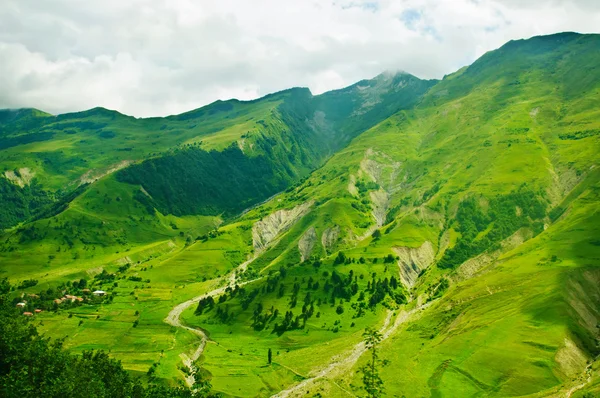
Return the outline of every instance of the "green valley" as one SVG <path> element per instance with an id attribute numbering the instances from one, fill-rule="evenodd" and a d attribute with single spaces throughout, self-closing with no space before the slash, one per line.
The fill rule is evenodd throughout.
<path id="1" fill-rule="evenodd" d="M 109 365 L 116 358 L 125 370 L 119 376 L 130 389 L 112 396 L 334 397 L 357 396 L 424 397 L 594 397 L 600 394 L 600 86 L 600 35 L 563 33 L 510 42 L 441 80 L 423 80 L 405 73 L 385 73 L 340 90 L 314 95 L 306 88 L 294 88 L 251 101 L 222 101 L 185 113 L 162 118 L 136 118 L 102 108 L 54 116 L 34 109 L 0 110 L 0 279 L 5 278 L 1 302 L 6 332 L 33 325 L 41 335 L 57 340 L 82 363 L 94 354 Z M 372 360 L 384 389 L 374 396 L 365 381 Z M 0 367 L 0 394 L 22 387 Z M 365 329 L 380 334 L 376 352 L 364 340 Z M 0 336 L 1 349 L 16 343 Z"/>

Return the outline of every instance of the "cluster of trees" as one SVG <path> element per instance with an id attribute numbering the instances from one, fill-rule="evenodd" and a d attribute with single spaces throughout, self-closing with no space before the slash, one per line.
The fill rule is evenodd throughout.
<path id="1" fill-rule="evenodd" d="M 372 181 L 369 181 L 359 180 L 357 181 L 356 181 L 355 185 L 358 190 L 360 194 L 362 194 L 366 193 L 371 190 L 379 190 L 380 186 L 376 182 Z"/>
<path id="2" fill-rule="evenodd" d="M 294 317 L 294 313 L 291 311 L 286 311 L 284 318 L 280 323 L 275 323 L 273 329 L 273 333 L 277 333 L 280 337 L 284 332 L 291 330 L 301 329 L 305 327 L 307 320 L 310 316 L 306 313 L 301 314 Z"/>
<path id="3" fill-rule="evenodd" d="M 22 187 L 13 183 L 0 175 L 0 203 L 4 204 L 0 208 L 0 230 L 11 227 L 36 215 L 44 208 L 53 202 L 53 198 L 35 179 L 29 184 Z"/>
<path id="4" fill-rule="evenodd" d="M 26 279 L 28 280 L 23 280 L 17 287 L 17 289 L 24 289 L 35 286 L 38 284 L 38 280 L 34 279 Z"/>
<path id="5" fill-rule="evenodd" d="M 258 303 L 255 308 L 252 319 L 253 319 L 252 327 L 258 331 L 262 330 L 266 327 L 268 323 L 274 319 L 276 319 L 280 311 L 272 306 L 269 312 L 263 313 L 263 303 Z"/>
<path id="6" fill-rule="evenodd" d="M 351 202 L 351 206 L 358 211 L 362 213 L 368 213 L 371 209 L 371 201 L 367 195 L 370 190 L 379 190 L 380 186 L 376 182 L 370 181 L 358 180 L 355 184 L 359 194 L 359 198 L 357 198 Z"/>
<path id="7" fill-rule="evenodd" d="M 369 299 L 369 306 L 373 307 L 384 300 L 388 294 L 398 304 L 404 304 L 408 301 L 402 289 L 398 290 L 399 285 L 397 280 L 393 275 L 388 281 L 387 277 L 382 280 L 379 278 L 376 279 L 376 274 L 372 273 L 372 280 L 368 282 L 367 290 L 371 295 Z"/>
<path id="8" fill-rule="evenodd" d="M 206 381 L 199 380 L 201 388 L 172 387 L 154 382 L 145 385 L 141 380 L 133 377 L 124 369 L 119 361 L 113 359 L 102 351 L 87 351 L 80 355 L 71 354 L 63 348 L 61 340 L 50 340 L 40 335 L 27 317 L 19 316 L 18 310 L 14 308 L 10 296 L 11 287 L 7 280 L 0 281 L 0 396 L 30 398 L 45 397 L 69 397 L 80 398 L 97 397 L 118 397 L 151 398 L 175 397 L 186 398 L 211 396 Z"/>
<path id="9" fill-rule="evenodd" d="M 565 133 L 559 134 L 559 138 L 562 140 L 578 140 L 593 136 L 600 135 L 600 129 L 588 129 L 590 130 L 576 131 Z"/>
<path id="10" fill-rule="evenodd" d="M 334 307 L 338 315 L 344 313 L 344 302 L 350 302 L 352 298 L 358 296 L 350 306 L 355 311 L 353 318 L 364 316 L 366 310 L 374 307 L 383 301 L 389 296 L 398 304 L 406 303 L 407 299 L 404 291 L 395 277 L 378 278 L 376 273 L 372 273 L 372 279 L 367 282 L 366 289 L 360 289 L 359 279 L 364 279 L 363 275 L 357 276 L 352 269 L 346 276 L 334 270 L 330 273 L 324 270 L 321 278 L 316 279 L 312 276 L 300 280 L 296 277 L 292 284 L 285 285 L 287 270 L 282 266 L 278 272 L 273 272 L 262 286 L 251 290 L 241 287 L 229 288 L 216 300 L 212 297 L 206 297 L 199 300 L 195 313 L 197 315 L 206 314 L 215 309 L 213 317 L 226 324 L 234 319 L 235 315 L 227 301 L 236 297 L 243 311 L 248 309 L 257 298 L 270 294 L 276 295 L 279 300 L 288 294 L 287 308 L 284 313 L 274 306 L 268 309 L 260 302 L 255 305 L 251 319 L 253 328 L 258 331 L 263 330 L 273 323 L 273 332 L 280 335 L 287 331 L 304 328 L 308 319 L 313 316 L 320 317 L 320 313 L 315 310 L 324 304 L 328 304 Z M 298 304 L 302 304 L 300 313 L 293 313 Z M 345 262 L 349 259 L 341 253 L 341 261 Z"/>
<path id="11" fill-rule="evenodd" d="M 52 139 L 54 135 L 54 133 L 50 131 L 42 131 L 44 132 L 39 132 L 27 134 L 23 134 L 14 136 L 6 136 L 0 137 L 0 150 L 2 150 L 16 146 L 21 145 L 29 144 L 29 143 L 45 141 Z"/>
<path id="12" fill-rule="evenodd" d="M 461 234 L 461 238 L 453 248 L 446 251 L 443 258 L 437 263 L 440 268 L 453 268 L 488 249 L 497 247 L 500 241 L 508 237 L 522 227 L 532 227 L 537 234 L 543 229 L 542 219 L 546 214 L 546 204 L 536 196 L 533 192 L 522 189 L 507 195 L 500 195 L 490 200 L 488 212 L 484 212 L 475 198 L 471 197 L 464 200 L 459 205 L 455 221 L 458 223 L 457 230 Z M 493 223 L 488 231 L 482 236 L 478 236 L 489 227 Z"/>
<path id="13" fill-rule="evenodd" d="M 236 146 L 231 146 L 222 151 L 207 151 L 197 148 L 178 150 L 165 156 L 151 159 L 119 171 L 117 177 L 120 181 L 143 186 L 152 199 L 142 193 L 134 196 L 141 204 L 152 213 L 154 207 L 165 214 L 183 215 L 192 214 L 234 214 L 287 187 L 293 177 L 280 170 L 265 156 L 248 157 Z"/>
<path id="14" fill-rule="evenodd" d="M 209 310 L 213 308 L 215 304 L 215 302 L 212 296 L 208 296 L 199 300 L 195 313 L 197 315 L 201 315 L 204 311 L 205 309 L 209 309 Z"/>
<path id="15" fill-rule="evenodd" d="M 358 199 L 353 201 L 352 200 L 351 206 L 358 211 L 362 213 L 368 213 L 371 209 L 370 203 L 369 199 L 365 198 L 363 198 L 359 201 Z"/>
<path id="16" fill-rule="evenodd" d="M 333 265 L 347 264 L 346 265 L 358 262 L 361 264 L 365 264 L 368 259 L 371 263 L 376 264 L 379 260 L 379 258 L 375 257 L 367 259 L 361 256 L 357 261 L 356 258 L 350 257 L 346 255 L 341 251 L 339 251 L 334 260 Z M 384 264 L 392 263 L 400 259 L 399 257 L 389 254 L 381 258 Z M 372 235 L 372 238 L 375 240 L 380 239 L 381 235 L 380 230 L 375 230 Z M 321 264 L 321 260 L 316 260 L 312 263 L 315 268 L 319 268 Z"/>
<path id="17" fill-rule="evenodd" d="M 138 276 L 129 276 L 127 279 L 130 281 L 137 282 L 141 282 L 150 283 L 150 279 L 145 279 L 145 281 L 142 277 Z"/>

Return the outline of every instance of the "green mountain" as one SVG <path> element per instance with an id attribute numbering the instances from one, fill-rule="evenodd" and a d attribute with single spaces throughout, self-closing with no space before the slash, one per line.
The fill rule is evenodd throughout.
<path id="1" fill-rule="evenodd" d="M 292 89 L 253 101 L 219 101 L 198 110 L 165 118 L 137 119 L 99 108 L 84 112 L 54 116 L 36 110 L 0 111 L 0 164 L 5 167 L 0 183 L 1 211 L 0 268 L 16 287 L 13 295 L 32 294 L 26 308 L 42 307 L 40 330 L 52 337 L 66 337 L 65 346 L 75 352 L 91 348 L 104 349 L 146 383 L 178 384 L 185 375 L 210 382 L 213 392 L 231 396 L 365 395 L 362 369 L 368 359 L 361 342 L 365 327 L 381 331 L 379 371 L 387 396 L 594 396 L 600 392 L 600 268 L 599 218 L 600 88 L 600 36 L 564 33 L 510 42 L 440 81 L 424 81 L 410 75 L 389 73 L 314 97 L 307 89 Z M 106 298 L 86 298 L 81 304 L 52 302 L 64 291 L 84 297 L 83 286 L 109 292 Z"/>

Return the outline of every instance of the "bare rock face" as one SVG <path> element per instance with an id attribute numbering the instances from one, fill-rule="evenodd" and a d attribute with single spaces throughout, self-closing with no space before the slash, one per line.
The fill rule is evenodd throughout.
<path id="1" fill-rule="evenodd" d="M 300 239 L 298 243 L 298 248 L 300 252 L 301 256 L 301 261 L 303 262 L 310 258 L 312 251 L 317 240 L 317 236 L 315 228 L 311 226 L 304 234 Z"/>
<path id="2" fill-rule="evenodd" d="M 321 238 L 321 242 L 324 248 L 330 253 L 336 243 L 339 237 L 340 227 L 336 225 L 336 226 L 326 229 L 323 233 Z"/>
<path id="3" fill-rule="evenodd" d="M 372 204 L 372 214 L 376 221 L 377 228 L 379 228 L 385 224 L 386 219 L 389 206 L 389 195 L 382 188 L 377 191 L 371 191 L 370 196 Z"/>
<path id="4" fill-rule="evenodd" d="M 399 258 L 398 264 L 400 269 L 400 278 L 402 283 L 408 288 L 412 288 L 416 282 L 421 271 L 429 267 L 433 263 L 435 256 L 434 248 L 431 242 L 425 241 L 419 248 L 401 247 L 394 247 L 393 250 Z"/>
<path id="5" fill-rule="evenodd" d="M 308 213 L 313 203 L 314 202 L 310 201 L 297 206 L 289 210 L 279 210 L 271 214 L 260 221 L 256 222 L 253 226 L 252 233 L 254 250 L 258 253 L 265 250 L 280 234 L 288 230 L 302 217 Z"/>
<path id="6" fill-rule="evenodd" d="M 14 184 L 22 188 L 31 183 L 31 181 L 36 174 L 28 168 L 24 167 L 19 169 L 15 171 L 11 170 L 4 171 L 4 177 Z"/>

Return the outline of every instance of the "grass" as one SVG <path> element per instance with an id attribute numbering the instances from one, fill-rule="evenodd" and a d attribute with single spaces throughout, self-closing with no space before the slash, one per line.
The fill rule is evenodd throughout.
<path id="1" fill-rule="evenodd" d="M 247 396 L 269 396 L 286 386 L 307 376 L 319 363 L 326 364 L 334 355 L 345 351 L 354 344 L 360 341 L 363 329 L 369 325 L 376 325 L 382 322 L 383 310 L 369 311 L 362 317 L 354 318 L 349 303 L 344 303 L 345 311 L 341 314 L 336 314 L 334 306 L 325 302 L 315 306 L 315 312 L 319 312 L 319 317 L 311 317 L 303 329 L 288 331 L 279 336 L 272 331 L 273 322 L 260 332 L 252 329 L 252 312 L 256 303 L 261 303 L 265 309 L 273 307 L 285 312 L 291 297 L 291 284 L 297 277 L 299 281 L 308 276 L 314 276 L 314 271 L 309 266 L 291 268 L 283 282 L 287 287 L 287 292 L 282 298 L 274 294 L 259 295 L 248 310 L 243 310 L 237 301 L 228 301 L 228 310 L 235 314 L 234 320 L 224 323 L 215 317 L 214 310 L 200 316 L 194 314 L 195 307 L 188 309 L 182 317 L 186 324 L 204 329 L 213 343 L 208 345 L 201 363 L 202 368 L 212 375 L 214 389 L 225 394 Z M 336 266 L 336 272 L 346 273 L 351 269 L 360 269 L 356 265 Z M 267 366 L 267 349 L 273 349 L 273 366 Z M 298 295 L 301 301 L 306 292 L 303 288 Z M 300 302 L 293 311 L 298 314 L 301 306 Z M 311 291 L 315 298 L 320 296 L 319 291 Z M 383 272 L 382 265 L 371 269 Z M 245 287 L 249 290 L 254 288 L 255 283 Z M 274 322 L 280 322 L 283 316 L 279 316 Z M 326 267 L 319 270 L 323 271 L 332 267 Z M 323 350 L 322 346 L 327 346 L 327 350 Z"/>

